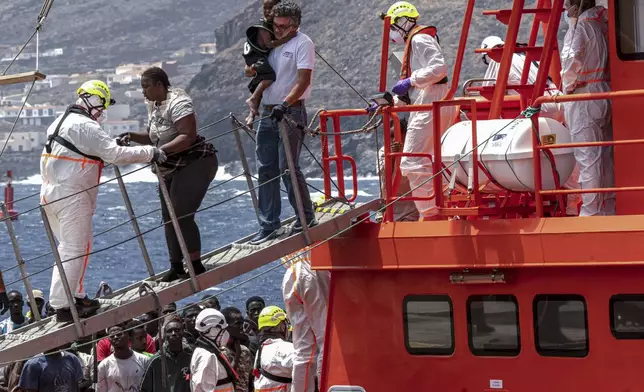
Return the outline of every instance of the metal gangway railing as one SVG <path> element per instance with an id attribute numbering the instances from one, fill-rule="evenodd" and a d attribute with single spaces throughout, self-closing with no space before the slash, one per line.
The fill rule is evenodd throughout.
<path id="1" fill-rule="evenodd" d="M 380 201 L 376 200 L 363 204 L 354 203 L 357 192 L 357 185 L 351 198 L 346 198 L 342 187 L 336 184 L 327 172 L 323 171 L 324 179 L 336 185 L 337 197 L 308 183 L 309 187 L 324 194 L 326 202 L 321 205 L 316 214 L 320 224 L 312 228 L 302 225 L 303 233 L 292 236 L 284 235 L 261 246 L 247 244 L 253 234 L 201 256 L 208 271 L 197 276 L 191 263 L 186 261 L 189 278 L 178 282 L 166 283 L 155 282 L 161 275 L 154 270 L 152 261 L 144 240 L 145 235 L 168 224 L 172 224 L 179 241 L 184 260 L 190 260 L 185 241 L 179 225 L 182 216 L 177 216 L 169 198 L 168 189 L 157 167 L 156 173 L 162 198 L 168 209 L 170 220 L 143 231 L 139 223 L 140 218 L 158 212 L 160 207 L 136 216 L 124 178 L 141 170 L 150 169 L 149 164 L 123 174 L 117 165 L 113 165 L 115 177 L 97 184 L 93 188 L 117 181 L 129 219 L 96 234 L 97 238 L 119 227 L 131 225 L 134 235 L 124 240 L 100 249 L 62 261 L 58 253 L 55 239 L 44 209 L 46 205 L 63 201 L 70 196 L 20 212 L 19 216 L 39 211 L 51 250 L 25 261 L 13 223 L 7 214 L 1 221 L 7 228 L 17 264 L 0 272 L 19 269 L 21 278 L 7 284 L 23 283 L 32 309 L 37 309 L 30 277 L 56 268 L 61 276 L 66 297 L 70 304 L 74 304 L 74 298 L 67 281 L 63 264 L 83 256 L 94 255 L 136 239 L 148 274 L 145 280 L 115 291 L 108 296 L 99 299 L 102 308 L 97 315 L 84 319 L 80 318 L 74 306 L 70 307 L 73 318 L 73 325 L 53 322 L 54 317 L 42 320 L 38 311 L 33 311 L 36 322 L 8 334 L 0 336 L 0 364 L 18 359 L 23 359 L 35 354 L 96 333 L 104 329 L 106 325 L 113 325 L 180 299 L 186 298 L 202 290 L 238 276 L 320 241 L 327 241 L 338 233 L 352 227 L 358 217 L 368 218 L 367 212 L 378 209 Z M 231 120 L 232 129 L 204 140 L 207 142 L 233 134 L 243 172 L 224 181 L 211 185 L 211 190 L 243 176 L 248 189 L 222 201 L 200 208 L 195 214 L 220 206 L 236 198 L 249 195 L 257 216 L 258 207 L 256 191 L 260 185 L 255 185 L 256 177 L 251 174 L 242 138 L 243 133 L 253 138 L 252 131 L 248 126 L 241 124 L 232 113 L 224 118 L 200 128 L 199 132 L 228 120 Z M 26 264 L 50 256 L 54 258 L 53 264 L 28 275 Z M 268 181 L 279 181 L 285 176 L 294 177 L 296 163 L 286 148 L 288 170 Z M 302 222 L 306 221 L 301 197 L 298 187 L 294 187 L 297 204 L 296 212 Z M 280 131 L 283 139 L 288 141 L 289 133 L 287 127 L 301 126 L 288 119 L 281 122 Z M 14 200 L 14 204 L 39 196 L 39 192 Z M 296 219 L 290 218 L 283 222 L 288 225 Z M 6 207 L 3 203 L 0 207 L 4 212 Z M 317 162 L 312 152 L 305 147 Z"/>

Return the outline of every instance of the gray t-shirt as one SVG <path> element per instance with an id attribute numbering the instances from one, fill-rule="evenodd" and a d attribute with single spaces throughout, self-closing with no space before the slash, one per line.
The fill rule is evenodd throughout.
<path id="1" fill-rule="evenodd" d="M 146 102 L 148 111 L 149 125 L 149 136 L 153 144 L 158 147 L 162 146 L 175 139 L 178 135 L 176 126 L 176 122 L 189 115 L 195 113 L 192 100 L 183 89 L 176 88 L 170 88 L 167 95 L 167 99 L 157 106 L 155 102 Z"/>

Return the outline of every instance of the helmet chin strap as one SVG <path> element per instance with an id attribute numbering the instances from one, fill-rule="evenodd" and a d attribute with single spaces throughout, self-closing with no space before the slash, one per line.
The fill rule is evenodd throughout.
<path id="1" fill-rule="evenodd" d="M 104 104 L 96 105 L 92 104 L 90 100 L 95 96 L 84 94 L 79 97 L 80 101 L 80 106 L 84 107 L 88 112 L 93 119 L 97 121 L 101 116 L 104 112 L 105 108 Z"/>
<path id="2" fill-rule="evenodd" d="M 393 25 L 397 28 L 402 32 L 403 36 L 406 40 L 409 34 L 416 24 L 416 20 L 404 17 L 400 18 L 405 20 L 402 26 L 397 23 Z"/>

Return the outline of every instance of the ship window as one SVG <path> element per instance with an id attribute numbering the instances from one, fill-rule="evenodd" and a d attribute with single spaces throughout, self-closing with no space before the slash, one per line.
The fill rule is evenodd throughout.
<path id="1" fill-rule="evenodd" d="M 616 295 L 610 298 L 610 310 L 611 330 L 616 339 L 644 339 L 644 295 L 632 294 L 626 295 Z"/>
<path id="2" fill-rule="evenodd" d="M 616 33 L 617 49 L 619 58 L 624 61 L 644 59 L 644 0 L 615 0 L 616 24 Z"/>
<path id="3" fill-rule="evenodd" d="M 588 355 L 589 347 L 587 311 L 585 299 L 579 295 L 536 295 L 533 304 L 536 349 L 539 354 L 545 356 L 568 357 L 584 357 Z"/>
<path id="4" fill-rule="evenodd" d="M 454 351 L 453 305 L 449 296 L 441 295 L 414 295 L 405 297 L 403 304 L 403 316 L 406 350 L 413 355 L 451 355 Z"/>
<path id="5" fill-rule="evenodd" d="M 520 352 L 520 340 L 518 310 L 518 304 L 516 298 L 511 295 L 486 295 L 484 296 L 472 296 L 467 300 L 468 318 L 469 344 L 471 352 L 475 355 L 486 356 L 517 356 Z"/>

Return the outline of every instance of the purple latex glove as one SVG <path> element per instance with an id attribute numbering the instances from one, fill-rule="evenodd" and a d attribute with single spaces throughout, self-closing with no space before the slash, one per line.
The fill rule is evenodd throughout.
<path id="1" fill-rule="evenodd" d="M 372 113 L 378 110 L 379 106 L 375 103 L 371 103 L 366 109 L 368 113 Z"/>
<path id="2" fill-rule="evenodd" d="M 411 78 L 407 78 L 399 81 L 393 86 L 392 91 L 394 94 L 399 95 L 405 95 L 410 89 L 412 87 Z"/>

